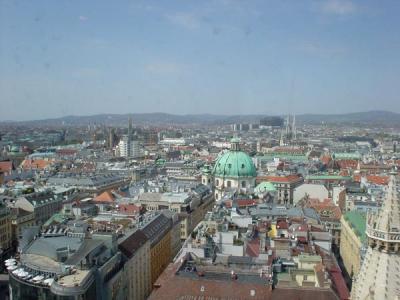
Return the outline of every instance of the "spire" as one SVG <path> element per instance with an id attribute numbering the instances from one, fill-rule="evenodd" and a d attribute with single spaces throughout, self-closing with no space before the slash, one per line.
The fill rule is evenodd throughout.
<path id="1" fill-rule="evenodd" d="M 293 140 L 296 140 L 297 136 L 296 127 L 295 122 L 296 124 L 295 119 L 295 114 L 293 114 L 292 127 Z"/>
<path id="2" fill-rule="evenodd" d="M 132 118 L 133 117 L 129 116 L 128 125 L 128 138 L 130 142 L 132 139 Z"/>
<path id="3" fill-rule="evenodd" d="M 396 173 L 391 173 L 390 180 L 386 190 L 386 199 L 377 215 L 368 214 L 366 234 L 368 238 L 368 248 L 360 271 L 355 279 L 352 289 L 351 299 L 361 300 L 370 299 L 395 299 L 399 296 L 400 282 L 397 276 L 400 263 L 400 209 L 396 181 Z"/>
<path id="4" fill-rule="evenodd" d="M 374 229 L 387 232 L 398 231 L 400 232 L 400 207 L 397 193 L 396 184 L 396 178 L 394 174 L 395 173 L 391 173 L 388 186 L 387 187 L 387 195 L 386 199 L 382 205 L 382 207 L 373 225 Z"/>

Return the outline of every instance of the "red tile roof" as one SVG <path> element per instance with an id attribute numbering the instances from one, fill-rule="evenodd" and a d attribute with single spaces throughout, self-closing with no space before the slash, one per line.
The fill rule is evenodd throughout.
<path id="1" fill-rule="evenodd" d="M 56 151 L 57 154 L 61 156 L 67 156 L 71 155 L 71 156 L 76 154 L 77 152 L 77 150 L 73 149 L 60 149 Z"/>
<path id="2" fill-rule="evenodd" d="M 41 159 L 26 159 L 22 162 L 21 167 L 26 170 L 31 169 L 44 169 L 52 163 L 52 161 Z"/>
<path id="3" fill-rule="evenodd" d="M 8 173 L 12 171 L 13 169 L 13 165 L 11 161 L 1 161 L 0 164 L 0 172 Z"/>
<path id="4" fill-rule="evenodd" d="M 115 201 L 115 197 L 110 191 L 106 191 L 97 196 L 93 199 L 95 202 L 102 203 L 113 203 Z"/>
<path id="5" fill-rule="evenodd" d="M 199 276 L 195 279 L 177 275 L 176 272 L 181 264 L 179 262 L 174 264 L 170 264 L 159 277 L 154 285 L 155 286 L 148 300 L 183 299 L 213 299 L 217 300 L 228 299 L 237 300 L 241 299 L 266 300 L 271 299 L 271 295 L 272 289 L 265 284 L 247 283 L 235 281 L 212 280 L 208 280 Z M 255 295 L 251 297 L 250 290 L 254 290 Z"/>
<path id="6" fill-rule="evenodd" d="M 334 266 L 329 271 L 329 272 L 331 276 L 334 287 L 338 295 L 341 300 L 346 300 L 350 299 L 350 294 L 343 277 L 341 271 L 338 267 Z"/>
<path id="7" fill-rule="evenodd" d="M 242 207 L 253 206 L 257 205 L 257 200 L 253 199 L 238 199 L 236 200 L 238 207 Z M 226 207 L 229 208 L 233 207 L 232 206 L 233 200 L 228 200 L 224 202 Z"/>
<path id="8" fill-rule="evenodd" d="M 246 254 L 249 256 L 253 257 L 257 257 L 259 256 L 259 252 L 260 248 L 259 239 L 257 238 L 252 240 L 247 244 L 246 250 Z"/>
<path id="9" fill-rule="evenodd" d="M 387 185 L 389 181 L 389 176 L 370 175 L 367 175 L 366 178 L 367 182 L 378 185 Z M 354 181 L 359 182 L 361 182 L 361 175 L 354 175 L 353 177 Z"/>
<path id="10" fill-rule="evenodd" d="M 261 176 L 257 177 L 257 181 L 266 181 L 280 183 L 291 183 L 299 181 L 302 179 L 300 176 L 296 175 L 289 175 L 287 176 Z"/>
<path id="11" fill-rule="evenodd" d="M 133 204 L 120 204 L 118 209 L 120 213 L 124 214 L 128 214 L 130 215 L 135 214 L 139 214 L 141 210 L 141 207 L 137 206 Z"/>
<path id="12" fill-rule="evenodd" d="M 358 164 L 358 161 L 356 160 L 352 160 L 348 159 L 350 160 L 338 160 L 337 162 L 341 170 L 342 169 L 356 169 Z"/>
<path id="13" fill-rule="evenodd" d="M 289 227 L 287 222 L 282 220 L 280 221 L 278 221 L 276 225 L 276 228 L 279 229 L 288 229 L 288 227 Z"/>
<path id="14" fill-rule="evenodd" d="M 305 205 L 312 208 L 320 215 L 322 221 L 324 219 L 336 220 L 339 221 L 341 217 L 341 212 L 340 208 L 333 203 L 331 199 L 326 199 L 322 202 L 309 202 Z"/>
<path id="15" fill-rule="evenodd" d="M 329 155 L 325 155 L 320 158 L 321 162 L 325 165 L 328 165 L 331 160 L 331 156 Z"/>

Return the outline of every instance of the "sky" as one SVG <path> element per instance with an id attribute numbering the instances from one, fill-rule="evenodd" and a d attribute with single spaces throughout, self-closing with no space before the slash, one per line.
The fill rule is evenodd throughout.
<path id="1" fill-rule="evenodd" d="M 270 0 L 118 1 L 65 1 L 42 1 L 0 0 L 0 121 L 41 119 L 73 115 L 92 115 L 102 113 L 138 113 L 161 112 L 180 114 L 235 114 L 340 113 L 377 110 L 400 111 L 400 1 L 368 1 L 334 0 L 306 1 Z"/>

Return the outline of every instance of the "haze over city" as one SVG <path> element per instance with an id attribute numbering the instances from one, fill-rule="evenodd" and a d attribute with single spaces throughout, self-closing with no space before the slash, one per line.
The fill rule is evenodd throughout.
<path id="1" fill-rule="evenodd" d="M 116 4 L 110 1 L 5 1 L 0 1 L 0 120 L 30 120 L 75 115 L 91 115 L 101 113 L 127 113 L 162 112 L 178 114 L 210 113 L 217 114 L 233 114 L 340 113 L 376 110 L 400 112 L 399 89 L 400 68 L 399 1 L 359 1 L 337 0 L 305 1 L 246 1 L 224 0 L 202 1 L 121 1 Z"/>

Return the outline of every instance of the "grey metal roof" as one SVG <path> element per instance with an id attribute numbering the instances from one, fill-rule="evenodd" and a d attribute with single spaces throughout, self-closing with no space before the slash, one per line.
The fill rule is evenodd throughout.
<path id="1" fill-rule="evenodd" d="M 139 195 L 139 201 L 160 201 L 162 196 L 162 194 L 160 193 L 143 193 Z"/>
<path id="2" fill-rule="evenodd" d="M 304 215 L 309 218 L 314 219 L 320 221 L 320 218 L 317 212 L 312 208 L 303 208 Z"/>
<path id="3" fill-rule="evenodd" d="M 104 243 L 103 241 L 94 239 L 84 239 L 82 243 L 80 248 L 70 257 L 67 259 L 65 263 L 71 265 L 76 265 L 84 258 L 95 249 L 103 245 Z"/>
<path id="4" fill-rule="evenodd" d="M 29 248 L 24 253 L 30 254 L 34 254 L 48 257 L 58 262 L 57 250 L 67 249 L 71 252 L 77 251 L 80 247 L 83 241 L 79 238 L 63 236 L 58 237 L 52 237 L 50 238 L 40 237 L 33 241 Z"/>
<path id="5" fill-rule="evenodd" d="M 158 214 L 158 215 L 146 224 L 141 229 L 142 231 L 151 242 L 151 246 L 157 243 L 164 235 L 170 228 L 172 224 L 172 220 L 168 218 L 163 214 Z"/>

